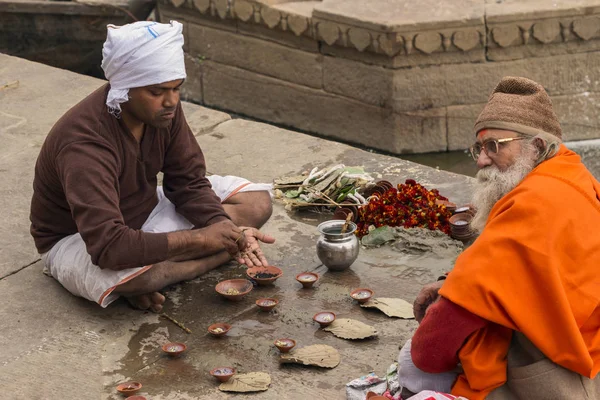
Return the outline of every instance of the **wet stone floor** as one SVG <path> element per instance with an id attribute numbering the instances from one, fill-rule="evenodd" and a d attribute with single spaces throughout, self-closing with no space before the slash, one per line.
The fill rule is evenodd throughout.
<path id="1" fill-rule="evenodd" d="M 371 372 L 383 377 L 388 366 L 395 361 L 399 348 L 411 335 L 417 325 L 415 321 L 388 317 L 378 310 L 361 308 L 348 294 L 357 287 L 371 288 L 375 293 L 374 297 L 396 297 L 412 302 L 419 289 L 450 268 L 453 258 L 438 254 L 404 254 L 387 245 L 374 249 L 361 248 L 358 258 L 349 270 L 338 272 L 329 271 L 318 261 L 314 245 L 318 236 L 301 236 L 270 261 L 284 270 L 283 276 L 270 286 L 257 286 L 238 303 L 220 297 L 213 287 L 221 280 L 246 277 L 243 266 L 226 265 L 193 281 L 168 288 L 165 312 L 193 331 L 190 335 L 163 317 L 159 323 L 142 325 L 129 342 L 129 351 L 120 362 L 122 369 L 112 372 L 143 383 L 142 393 L 150 399 L 176 398 L 227 399 L 236 395 L 218 391 L 218 382 L 208 373 L 211 369 L 222 366 L 235 367 L 238 373 L 267 372 L 273 381 L 267 391 L 243 396 L 261 399 L 345 399 L 345 383 Z M 292 364 L 279 364 L 279 351 L 272 345 L 277 338 L 291 338 L 297 341 L 296 349 L 313 344 L 325 344 L 336 348 L 342 357 L 337 368 L 329 369 Z M 373 326 L 379 333 L 375 338 L 351 341 L 342 339 L 322 330 L 311 318 L 319 311 L 333 311 L 340 318 L 352 318 Z M 181 357 L 172 359 L 162 353 L 161 346 L 168 341 L 185 343 L 189 348 Z M 312 289 L 304 289 L 294 278 L 303 271 L 317 272 L 321 277 Z M 233 326 L 226 336 L 214 337 L 207 332 L 207 326 L 217 322 L 227 322 Z M 276 297 L 280 303 L 270 312 L 261 311 L 254 303 L 260 297 Z"/>

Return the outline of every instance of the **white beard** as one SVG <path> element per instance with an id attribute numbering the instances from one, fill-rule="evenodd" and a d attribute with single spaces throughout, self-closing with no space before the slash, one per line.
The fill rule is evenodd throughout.
<path id="1" fill-rule="evenodd" d="M 476 210 L 476 213 L 471 222 L 470 225 L 473 230 L 479 233 L 483 231 L 492 208 L 502 197 L 514 189 L 531 171 L 535 166 L 535 158 L 531 150 L 523 146 L 522 151 L 513 164 L 507 170 L 503 172 L 493 165 L 481 169 L 477 174 L 477 183 L 473 197 L 472 203 Z"/>

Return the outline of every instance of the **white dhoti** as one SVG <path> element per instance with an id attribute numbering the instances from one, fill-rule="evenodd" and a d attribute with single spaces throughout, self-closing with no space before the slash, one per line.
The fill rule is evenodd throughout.
<path id="1" fill-rule="evenodd" d="M 148 270 L 151 266 L 146 266 L 116 271 L 107 269 L 101 269 L 92 263 L 81 235 L 77 233 L 63 238 L 53 246 L 51 250 L 41 255 L 45 273 L 53 277 L 63 285 L 68 291 L 77 296 L 96 302 L 105 308 L 120 296 L 113 292 L 118 285 L 125 283 Z M 191 229 L 194 225 L 184 217 L 176 212 L 175 207 L 164 194 L 162 187 L 157 187 L 158 203 L 140 229 L 145 232 L 162 233 Z M 215 192 L 223 202 L 237 193 L 253 191 L 271 191 L 271 184 L 255 184 L 241 177 L 212 175 L 208 177 Z"/>
<path id="2" fill-rule="evenodd" d="M 432 391 L 444 393 L 450 393 L 452 386 L 458 375 L 456 372 L 432 373 L 425 372 L 417 368 L 412 361 L 411 352 L 411 345 L 412 339 L 409 339 L 402 348 L 398 357 L 398 366 L 399 382 L 401 386 L 413 393 L 418 393 L 424 391 Z"/>

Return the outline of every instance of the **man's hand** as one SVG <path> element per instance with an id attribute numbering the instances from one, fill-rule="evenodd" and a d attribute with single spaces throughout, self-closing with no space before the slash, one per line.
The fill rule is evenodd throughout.
<path id="1" fill-rule="evenodd" d="M 168 259 L 172 261 L 184 261 L 202 258 L 225 250 L 233 259 L 250 267 L 269 265 L 259 246 L 259 241 L 265 243 L 272 243 L 276 241 L 272 236 L 264 234 L 254 228 L 238 227 L 231 220 L 226 219 L 204 228 L 187 231 L 172 232 L 167 235 L 169 252 Z"/>
<path id="2" fill-rule="evenodd" d="M 259 245 L 259 241 L 261 242 L 270 244 L 275 242 L 275 238 L 267 234 L 264 234 L 255 228 L 244 227 L 240 227 L 244 234 L 246 245 L 243 249 L 240 249 L 241 252 L 237 258 L 237 261 L 249 267 L 258 266 L 268 266 L 269 264 L 264 255 Z"/>
<path id="3" fill-rule="evenodd" d="M 223 249 L 229 253 L 232 257 L 236 256 L 248 246 L 247 237 L 244 233 L 243 228 L 237 227 L 231 220 L 227 219 L 211 225 L 200 230 L 205 234 L 205 239 L 204 248 L 214 248 L 218 250 Z"/>
<path id="4" fill-rule="evenodd" d="M 438 291 L 442 286 L 445 281 L 441 280 L 424 286 L 419 293 L 416 298 L 413 304 L 413 312 L 416 320 L 420 323 L 423 318 L 424 318 L 427 308 L 439 298 Z"/>

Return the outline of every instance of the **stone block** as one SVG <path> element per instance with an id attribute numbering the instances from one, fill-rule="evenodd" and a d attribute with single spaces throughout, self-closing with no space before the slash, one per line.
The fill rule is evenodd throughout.
<path id="1" fill-rule="evenodd" d="M 448 149 L 449 151 L 466 149 L 474 143 L 475 137 L 473 128 L 475 121 L 485 104 L 475 104 L 469 105 L 451 106 L 447 107 L 447 111 Z"/>
<path id="2" fill-rule="evenodd" d="M 397 114 L 391 110 L 373 106 L 325 92 L 293 84 L 240 69 L 212 62 L 206 62 L 203 76 L 204 102 L 208 105 L 307 131 L 316 133 L 329 138 L 377 149 L 396 154 L 438 151 L 446 150 L 445 110 L 434 110 Z"/>
<path id="3" fill-rule="evenodd" d="M 337 94 L 352 98 L 379 107 L 390 108 L 393 97 L 393 87 L 392 82 L 394 75 L 394 71 L 383 67 L 370 65 L 360 62 L 339 58 L 325 56 L 323 62 L 323 88 L 328 92 Z"/>
<path id="4" fill-rule="evenodd" d="M 578 94 L 552 97 L 553 106 L 561 124 L 563 132 L 563 141 L 580 140 L 594 139 L 598 137 L 599 127 L 598 114 L 598 110 L 600 106 L 600 93 L 584 92 Z"/>
<path id="5" fill-rule="evenodd" d="M 401 63 L 396 61 L 399 56 L 395 57 L 389 57 L 387 55 L 369 52 L 359 52 L 353 48 L 337 46 L 331 46 L 321 41 L 320 51 L 322 54 L 338 58 L 342 58 L 360 62 L 367 64 L 376 65 L 388 68 L 400 68 Z"/>
<path id="6" fill-rule="evenodd" d="M 188 101 L 200 104 L 202 103 L 202 69 L 201 65 L 203 61 L 197 57 L 194 57 L 186 53 L 184 58 L 187 77 L 181 88 L 181 99 L 184 101 Z"/>
<path id="7" fill-rule="evenodd" d="M 277 43 L 283 45 L 305 51 L 317 53 L 319 52 L 319 42 L 308 36 L 296 36 L 291 30 L 285 31 L 278 29 L 271 29 L 267 27 L 250 22 L 238 21 L 238 32 L 244 35 L 258 38 L 264 40 Z"/>
<path id="8" fill-rule="evenodd" d="M 543 85 L 551 96 L 600 91 L 600 69 L 596 67 L 600 64 L 600 52 L 586 53 L 492 63 L 478 63 L 458 64 L 395 70 L 394 81 L 394 93 L 393 106 L 396 111 L 403 110 L 434 108 L 447 106 L 485 103 L 497 83 L 505 76 L 523 76 L 534 80 Z"/>
<path id="9" fill-rule="evenodd" d="M 316 88 L 322 88 L 322 56 L 317 53 L 310 53 L 267 41 L 191 23 L 189 27 L 190 53 L 196 56 L 201 55 L 210 60 L 256 72 L 262 75 L 272 76 L 282 80 Z"/>
<path id="10" fill-rule="evenodd" d="M 445 151 L 448 149 L 447 136 L 447 113 L 445 108 L 408 112 L 395 112 L 396 118 L 396 132 L 394 136 L 394 149 L 400 149 L 395 151 L 396 154 L 404 154 Z"/>
<path id="11" fill-rule="evenodd" d="M 414 68 L 395 70 L 392 83 L 393 91 L 393 99 L 392 106 L 395 111 L 414 110 L 436 108 L 442 107 L 448 105 L 446 83 L 447 77 L 442 75 L 439 67 L 431 67 L 427 68 L 419 67 Z"/>
<path id="12" fill-rule="evenodd" d="M 500 77 L 508 75 L 528 77 L 542 84 L 551 96 L 556 96 L 568 94 L 574 94 L 588 91 L 593 92 L 600 91 L 600 56 L 600 52 L 591 52 L 578 54 L 562 55 L 500 63 L 489 63 L 486 67 L 490 68 L 490 73 L 481 75 L 472 75 L 478 77 L 477 81 L 481 81 L 479 77 L 486 78 Z M 482 101 L 487 101 L 487 97 Z"/>

